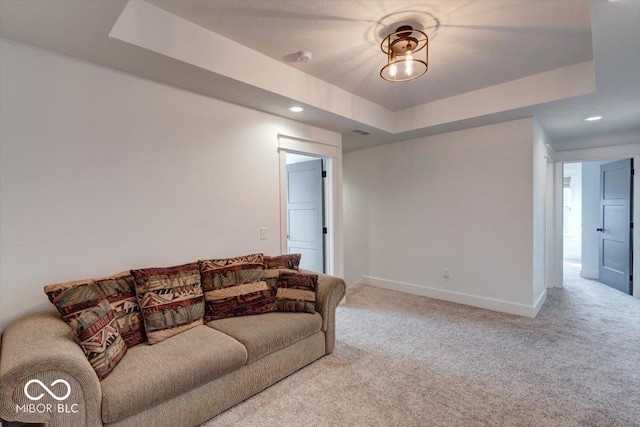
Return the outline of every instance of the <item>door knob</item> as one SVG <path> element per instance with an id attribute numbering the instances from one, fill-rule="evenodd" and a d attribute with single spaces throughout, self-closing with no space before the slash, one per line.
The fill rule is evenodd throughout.
<path id="1" fill-rule="evenodd" d="M 596 231 L 599 232 L 603 232 L 603 228 L 597 228 Z"/>

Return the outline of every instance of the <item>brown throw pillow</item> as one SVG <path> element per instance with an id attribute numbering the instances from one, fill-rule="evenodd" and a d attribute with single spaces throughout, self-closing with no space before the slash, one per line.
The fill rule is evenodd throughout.
<path id="1" fill-rule="evenodd" d="M 264 256 L 260 253 L 232 258 L 204 260 L 199 261 L 200 271 L 202 275 L 202 284 L 205 292 L 216 289 L 220 289 L 228 286 L 259 281 L 262 279 L 264 267 Z"/>
<path id="2" fill-rule="evenodd" d="M 278 311 L 315 313 L 316 309 L 316 292 L 318 276 L 305 274 L 283 272 L 279 275 L 275 304 Z"/>
<path id="3" fill-rule="evenodd" d="M 45 286 L 44 291 L 47 295 L 50 301 L 57 309 L 65 321 L 69 323 L 85 311 L 96 307 L 104 297 L 95 283 L 92 279 L 86 279 Z"/>
<path id="4" fill-rule="evenodd" d="M 284 254 L 286 255 L 274 256 L 275 257 L 267 256 L 264 257 L 265 269 L 263 278 L 267 283 L 269 287 L 275 295 L 277 285 L 277 280 L 280 274 L 286 272 L 291 272 L 295 273 L 299 271 L 299 265 L 301 258 L 301 254 Z"/>
<path id="5" fill-rule="evenodd" d="M 235 285 L 231 285 L 227 287 L 207 292 L 206 297 L 207 310 L 205 318 L 207 322 L 213 320 L 238 316 L 260 314 L 275 311 L 274 299 L 273 294 L 265 281 Z"/>
<path id="6" fill-rule="evenodd" d="M 145 333 L 140 309 L 136 299 L 134 279 L 129 272 L 124 272 L 115 275 L 97 279 L 82 280 L 46 286 L 44 290 L 50 300 L 56 307 L 65 321 L 69 323 L 87 310 L 96 307 L 103 299 L 107 300 L 115 313 L 120 333 L 128 348 L 146 341 Z"/>
<path id="7" fill-rule="evenodd" d="M 76 334 L 76 339 L 96 373 L 100 381 L 106 378 L 126 353 L 127 347 L 119 332 L 116 320 L 116 315 L 108 301 L 102 300 L 97 306 L 86 310 L 69 323 Z"/>
<path id="8" fill-rule="evenodd" d="M 265 269 L 275 269 L 294 270 L 298 271 L 302 255 L 298 253 L 299 254 L 286 254 L 278 256 L 264 256 Z"/>
<path id="9" fill-rule="evenodd" d="M 197 262 L 178 266 L 162 268 L 151 268 L 134 270 L 130 272 L 135 277 L 137 300 L 141 310 L 149 343 L 154 344 L 162 341 L 181 332 L 203 324 L 204 308 L 204 299 Z"/>
<path id="10" fill-rule="evenodd" d="M 209 321 L 228 317 L 257 314 L 274 311 L 273 294 L 262 278 L 264 266 L 263 254 L 253 254 L 245 256 L 233 258 L 199 261 L 200 271 L 205 297 L 205 321 Z"/>
<path id="11" fill-rule="evenodd" d="M 95 279 L 94 282 L 105 296 L 116 316 L 116 320 L 120 334 L 128 348 L 130 348 L 143 342 L 147 341 L 143 320 L 140 308 L 137 302 L 134 277 L 128 272 L 111 277 L 100 279 Z"/>

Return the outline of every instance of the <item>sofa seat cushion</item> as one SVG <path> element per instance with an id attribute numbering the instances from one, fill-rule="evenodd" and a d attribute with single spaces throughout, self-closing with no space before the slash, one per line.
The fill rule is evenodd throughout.
<path id="1" fill-rule="evenodd" d="M 236 339 L 245 346 L 248 354 L 247 365 L 267 355 L 290 345 L 319 331 L 322 325 L 322 317 L 317 313 L 296 313 L 274 312 L 263 314 L 229 318 L 216 320 L 207 323 L 206 325 Z"/>
<path id="2" fill-rule="evenodd" d="M 247 359 L 247 352 L 244 346 L 233 338 L 202 324 L 154 345 L 144 343 L 130 349 L 113 370 L 101 383 L 102 393 L 102 419 L 105 424 L 118 421 L 159 404 L 205 383 L 218 378 L 243 366 Z"/>

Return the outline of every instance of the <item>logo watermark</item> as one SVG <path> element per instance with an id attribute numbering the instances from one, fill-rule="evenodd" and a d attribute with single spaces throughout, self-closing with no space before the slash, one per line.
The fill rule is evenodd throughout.
<path id="1" fill-rule="evenodd" d="M 44 396 L 44 392 L 34 398 L 29 392 L 28 389 L 30 385 L 34 383 L 37 384 L 53 398 L 59 401 L 62 401 L 67 399 L 71 393 L 71 387 L 68 381 L 62 379 L 58 379 L 51 383 L 51 388 L 57 384 L 65 384 L 67 391 L 62 397 L 58 396 L 52 391 L 43 383 L 40 380 L 34 379 L 26 383 L 24 388 L 24 392 L 27 398 L 34 401 L 40 400 Z"/>
<path id="2" fill-rule="evenodd" d="M 48 386 L 38 379 L 32 379 L 26 383 L 23 390 L 26 397 L 32 401 L 39 401 L 45 396 L 45 392 L 52 398 L 60 402 L 66 400 L 71 394 L 71 386 L 68 381 L 61 379 L 57 379 Z M 21 413 L 41 414 L 42 413 L 79 413 L 79 405 L 76 403 L 61 403 L 57 404 L 49 403 L 28 403 L 21 405 L 16 405 L 16 412 Z M 66 392 L 62 395 L 58 395 L 50 389 L 59 384 L 66 386 Z M 32 384 L 38 385 L 43 392 L 35 396 L 30 393 L 29 389 Z M 34 387 L 31 387 L 32 391 Z"/>

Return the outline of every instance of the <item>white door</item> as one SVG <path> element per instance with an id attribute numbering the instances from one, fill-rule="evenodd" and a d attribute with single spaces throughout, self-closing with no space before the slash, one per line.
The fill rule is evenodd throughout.
<path id="1" fill-rule="evenodd" d="M 323 224 L 323 194 L 322 159 L 287 165 L 287 216 L 288 220 L 287 237 L 288 253 L 302 253 L 300 267 L 309 270 L 322 273 L 324 269 Z"/>

